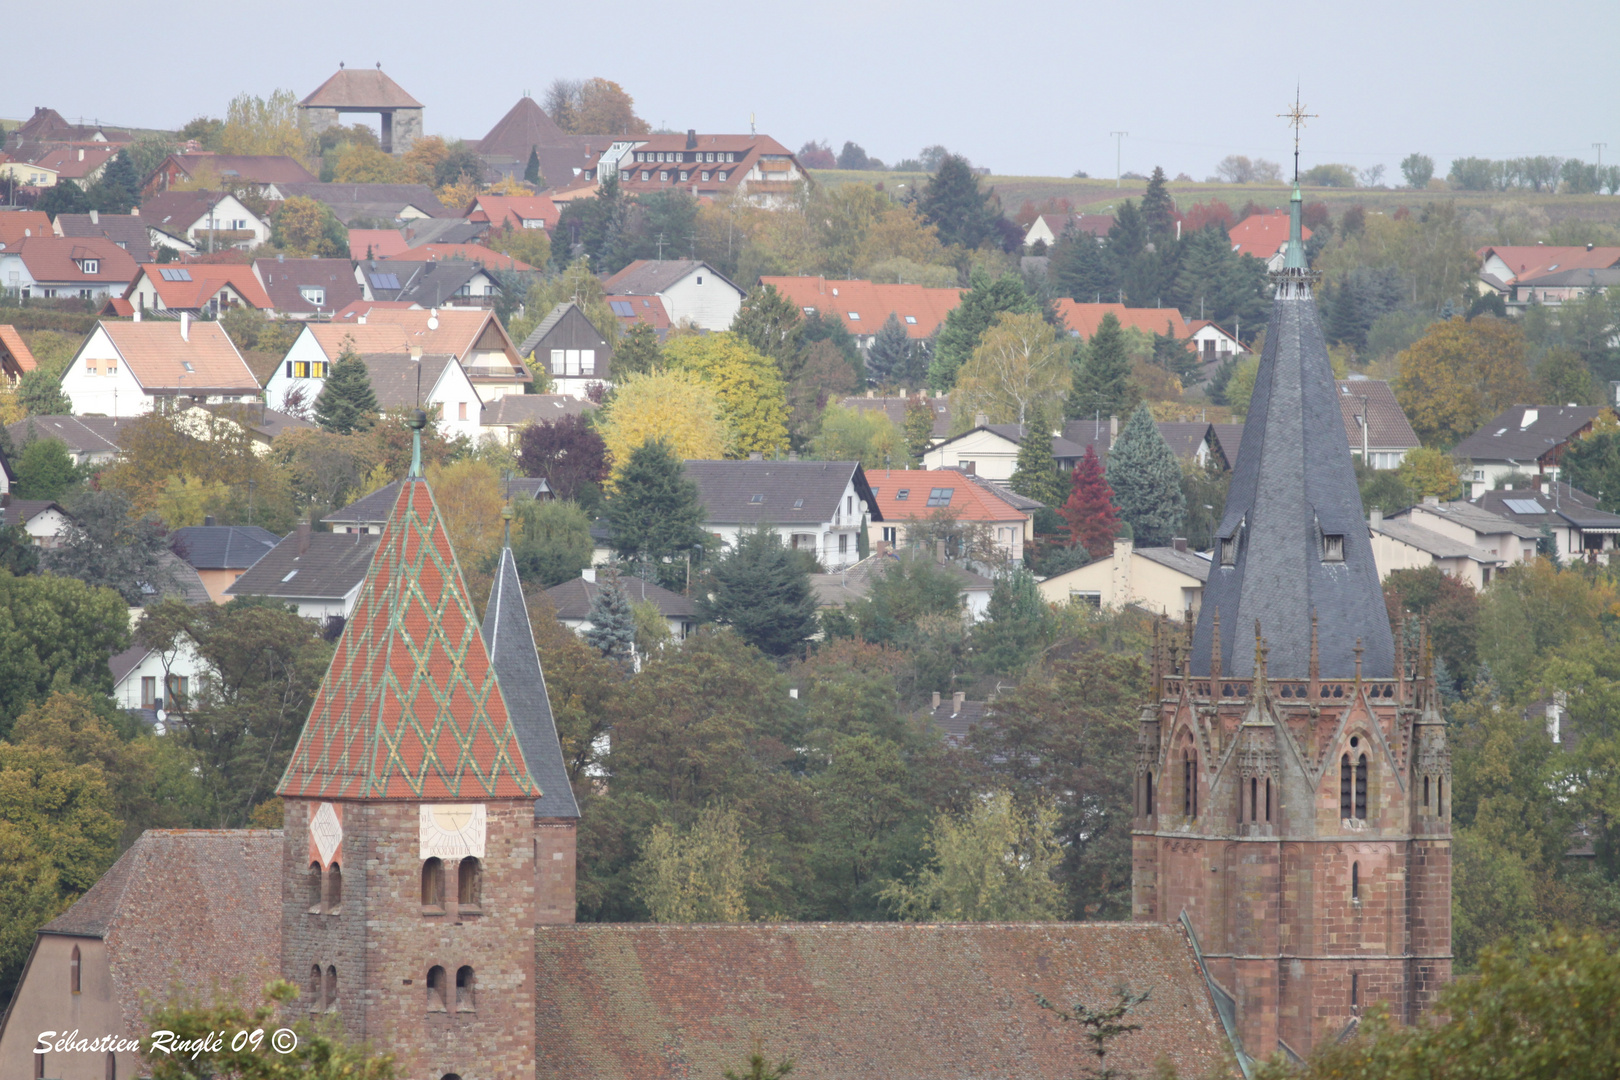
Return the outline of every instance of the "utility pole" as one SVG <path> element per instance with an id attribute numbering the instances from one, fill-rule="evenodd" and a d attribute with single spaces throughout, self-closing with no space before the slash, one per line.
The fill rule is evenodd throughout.
<path id="1" fill-rule="evenodd" d="M 1607 146 L 1607 142 L 1594 142 L 1592 145 L 1597 152 L 1597 166 L 1601 168 L 1602 162 L 1602 152 Z"/>
<path id="2" fill-rule="evenodd" d="M 1122 139 L 1129 136 L 1129 132 L 1125 131 L 1111 131 L 1110 136 L 1116 138 L 1116 189 L 1120 188 L 1121 172 L 1122 148 Z"/>

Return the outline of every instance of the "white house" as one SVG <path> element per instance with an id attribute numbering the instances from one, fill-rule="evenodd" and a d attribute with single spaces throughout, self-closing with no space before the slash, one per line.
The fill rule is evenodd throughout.
<path id="1" fill-rule="evenodd" d="M 178 321 L 99 321 L 80 347 L 62 378 L 62 390 L 77 415 L 136 416 L 158 408 L 171 409 L 179 402 L 211 404 L 259 401 L 259 382 L 218 322 L 196 322 L 183 313 Z"/>
<path id="2" fill-rule="evenodd" d="M 724 548 L 734 547 L 741 533 L 764 527 L 778 534 L 785 546 L 811 554 L 829 571 L 859 562 L 859 535 L 869 522 L 883 519 L 858 461 L 765 461 L 757 455 L 751 460 L 688 460 L 684 465 L 686 476 L 697 484 L 705 510 L 704 528 Z"/>
<path id="3" fill-rule="evenodd" d="M 728 330 L 745 296 L 745 292 L 704 262 L 693 260 L 636 260 L 603 282 L 607 294 L 624 297 L 655 296 L 661 300 L 673 325 L 689 323 L 699 329 L 720 332 Z"/>
<path id="4" fill-rule="evenodd" d="M 71 521 L 59 505 L 50 500 L 28 500 L 8 498 L 3 510 L 5 528 L 21 527 L 34 546 L 48 548 L 59 546 L 61 533 L 67 528 Z"/>
<path id="5" fill-rule="evenodd" d="M 112 657 L 109 663 L 114 681 L 113 698 L 120 708 L 150 710 L 159 708 L 174 709 L 176 704 L 206 692 L 206 681 L 213 669 L 197 652 L 195 644 L 188 635 L 180 634 L 174 650 L 164 651 L 137 644 Z"/>
<path id="6" fill-rule="evenodd" d="M 1189 348 L 1196 354 L 1200 365 L 1217 364 L 1248 354 L 1252 351 L 1233 334 L 1212 320 L 1196 319 L 1189 322 Z"/>
<path id="7" fill-rule="evenodd" d="M 140 207 L 140 216 L 149 228 L 191 244 L 198 250 L 222 250 L 229 247 L 251 248 L 269 241 L 272 229 L 269 221 L 254 214 L 234 194 L 214 192 L 171 192 L 150 196 Z"/>
<path id="8" fill-rule="evenodd" d="M 130 254 L 111 240 L 91 237 L 60 237 L 47 235 L 27 237 L 11 245 L 0 245 L 0 284 L 16 299 L 80 298 L 90 300 L 103 300 L 122 295 L 136 275 L 136 263 Z"/>
<path id="9" fill-rule="evenodd" d="M 294 605 L 301 616 L 323 622 L 336 618 L 346 619 L 352 611 L 381 536 L 373 533 L 315 533 L 304 522 L 225 589 L 227 598 L 246 596 L 270 597 Z"/>
<path id="10" fill-rule="evenodd" d="M 1134 548 L 1130 540 L 1118 540 L 1110 557 L 1044 580 L 1038 587 L 1044 601 L 1059 604 L 1077 601 L 1115 610 L 1132 605 L 1154 613 L 1180 618 L 1188 609 L 1198 613 L 1210 565 L 1208 557 L 1187 550 L 1186 541 L 1178 539 L 1169 547 Z"/>

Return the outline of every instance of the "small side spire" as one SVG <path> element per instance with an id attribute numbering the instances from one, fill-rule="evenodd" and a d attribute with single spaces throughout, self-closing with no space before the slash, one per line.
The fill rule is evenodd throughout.
<path id="1" fill-rule="evenodd" d="M 1213 613 L 1212 651 L 1210 672 L 1212 679 L 1217 680 L 1223 678 L 1221 650 L 1220 615 L 1218 607 Z M 1213 697 L 1219 697 L 1218 693 L 1212 693 Z"/>
<path id="2" fill-rule="evenodd" d="M 407 422 L 407 426 L 412 429 L 412 457 L 407 479 L 421 478 L 422 474 L 421 457 L 421 436 L 427 420 L 426 413 L 418 408 Z"/>
<path id="3" fill-rule="evenodd" d="M 510 499 L 502 508 L 501 515 L 503 519 L 503 548 L 510 549 L 511 545 L 511 526 L 516 511 Z"/>

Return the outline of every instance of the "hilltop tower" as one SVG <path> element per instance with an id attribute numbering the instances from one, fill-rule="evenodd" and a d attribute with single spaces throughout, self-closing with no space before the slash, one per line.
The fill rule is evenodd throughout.
<path id="1" fill-rule="evenodd" d="M 1450 973 L 1450 758 L 1423 632 L 1392 632 L 1381 592 L 1301 238 L 1301 195 L 1296 181 L 1284 268 L 1274 275 L 1275 297 L 1244 434 L 1199 616 L 1177 627 L 1161 619 L 1153 653 L 1154 700 L 1140 720 L 1133 852 L 1133 911 L 1136 921 L 1187 920 L 1197 936 L 1211 978 L 1247 1055 L 1260 1059 L 1280 1049 L 1301 1057 L 1353 1026 L 1366 1006 L 1379 1001 L 1408 1023 L 1428 1007 Z"/>
<path id="2" fill-rule="evenodd" d="M 550 919 L 572 918 L 572 828 L 537 827 L 537 806 L 550 800 L 533 775 L 524 753 L 557 747 L 548 706 L 539 724 L 537 709 L 545 694 L 525 616 L 520 625 L 533 664 L 531 681 L 497 637 L 519 627 L 509 602 L 494 604 L 489 627 L 481 632 L 434 498 L 420 470 L 420 431 L 426 417 L 418 411 L 412 468 L 399 493 L 351 616 L 278 791 L 286 806 L 281 922 L 283 976 L 304 988 L 302 1010 L 339 1013 L 346 1031 L 398 1055 L 403 1076 L 456 1076 L 531 1080 L 534 1075 L 534 927 L 542 916 L 536 895 L 549 896 Z M 566 878 L 540 875 L 537 862 L 567 848 Z M 497 642 L 494 661 L 485 637 Z"/>

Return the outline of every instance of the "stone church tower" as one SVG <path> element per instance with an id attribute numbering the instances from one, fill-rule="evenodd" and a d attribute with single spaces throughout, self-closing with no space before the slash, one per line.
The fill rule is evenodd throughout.
<path id="1" fill-rule="evenodd" d="M 1136 921 L 1167 922 L 1184 916 L 1196 934 L 1219 999 L 1248 1056 L 1298 1055 L 1340 1036 L 1375 1001 L 1408 1023 L 1421 1014 L 1450 975 L 1450 758 L 1423 634 L 1393 633 L 1386 613 L 1302 245 L 1301 196 L 1295 184 L 1289 240 L 1242 442 L 1196 627 L 1161 622 L 1152 662 L 1156 702 L 1144 710 L 1140 731 L 1133 850 L 1133 908 Z"/>
<path id="2" fill-rule="evenodd" d="M 416 416 L 418 450 L 279 791 L 286 805 L 281 924 L 283 976 L 304 988 L 301 1010 L 338 1013 L 348 1033 L 398 1055 L 403 1076 L 531 1080 L 535 1074 L 535 925 L 573 920 L 575 809 L 509 549 L 505 553 L 484 626 L 481 631 L 432 494 L 419 470 L 420 413 Z"/>

